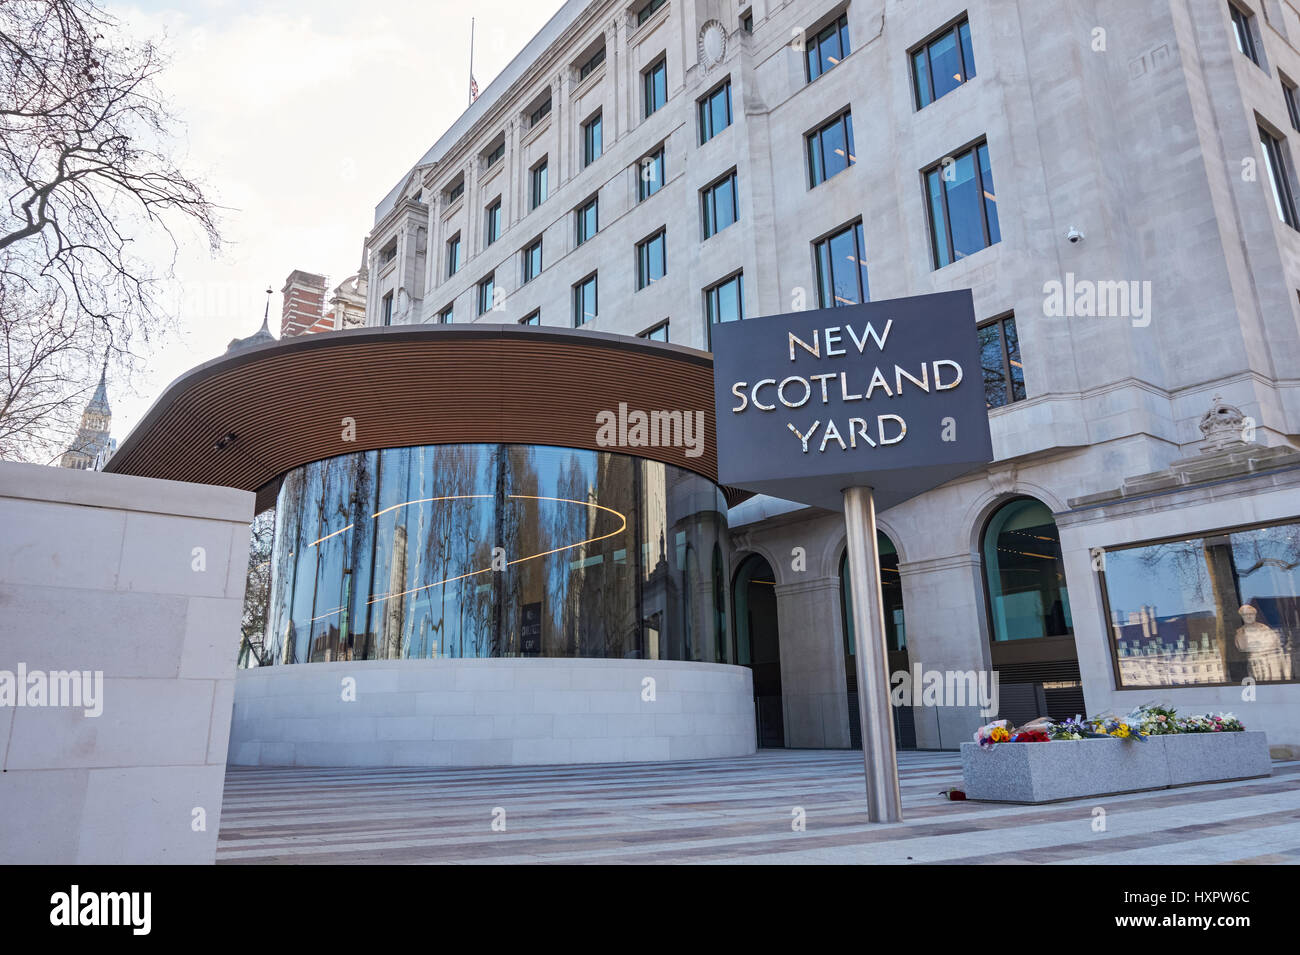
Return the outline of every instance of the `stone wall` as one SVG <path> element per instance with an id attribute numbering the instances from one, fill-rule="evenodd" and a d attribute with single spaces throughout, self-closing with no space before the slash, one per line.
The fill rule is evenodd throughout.
<path id="1" fill-rule="evenodd" d="M 254 495 L 225 488 L 0 462 L 0 769 L 0 864 L 212 863 L 215 857 Z M 47 705 L 15 705 L 18 673 L 27 674 L 25 704 L 34 703 L 49 671 L 85 672 L 93 706 Z"/>

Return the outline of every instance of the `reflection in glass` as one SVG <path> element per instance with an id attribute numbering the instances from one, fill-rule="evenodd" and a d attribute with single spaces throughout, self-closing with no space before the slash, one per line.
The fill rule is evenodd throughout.
<path id="1" fill-rule="evenodd" d="M 886 650 L 895 651 L 906 649 L 906 634 L 898 552 L 891 541 L 884 533 L 877 531 L 881 592 L 885 632 Z M 856 643 L 852 609 L 852 589 L 848 571 L 847 551 L 841 558 L 839 572 L 840 578 L 841 610 L 845 636 L 847 655 L 855 655 Z"/>
<path id="2" fill-rule="evenodd" d="M 1250 676 L 1257 682 L 1292 682 L 1296 679 L 1300 634 L 1300 522 L 1117 549 L 1105 553 L 1105 577 L 1114 652 L 1121 686 L 1153 686 L 1236 683 Z"/>
<path id="3" fill-rule="evenodd" d="M 994 513 L 985 530 L 982 549 L 994 640 L 1001 641 L 1073 635 L 1072 620 L 1057 528 L 1050 510 L 1039 501 L 1029 498 L 1019 498 L 1004 505 Z"/>
<path id="4" fill-rule="evenodd" d="M 446 445 L 363 452 L 314 463 L 287 474 L 279 495 L 270 605 L 270 658 L 279 663 L 359 659 L 531 656 L 647 658 L 729 662 L 724 597 L 717 580 L 726 532 L 725 505 L 718 487 L 702 477 L 667 465 L 615 454 L 546 447 L 491 445 Z M 696 554 L 714 555 L 703 568 Z"/>

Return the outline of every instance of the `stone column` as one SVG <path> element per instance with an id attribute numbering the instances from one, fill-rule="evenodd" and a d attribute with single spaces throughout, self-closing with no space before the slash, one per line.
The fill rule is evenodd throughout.
<path id="1" fill-rule="evenodd" d="M 778 584 L 776 588 L 786 745 L 793 748 L 846 748 L 850 745 L 848 704 L 838 576 Z"/>

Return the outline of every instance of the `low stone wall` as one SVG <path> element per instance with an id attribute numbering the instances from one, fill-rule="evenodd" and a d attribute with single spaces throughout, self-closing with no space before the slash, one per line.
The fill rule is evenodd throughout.
<path id="1" fill-rule="evenodd" d="M 0 465 L 0 684 L 0 752 L 0 863 L 57 864 L 212 863 L 215 859 L 254 494 L 224 488 L 12 463 Z M 95 696 L 94 705 L 59 705 L 38 687 L 71 689 Z M 21 707 L 12 691 L 21 673 L 24 695 Z M 87 681 L 50 676 L 75 673 Z"/>
<path id="2" fill-rule="evenodd" d="M 751 671 L 744 667 L 706 663 L 642 660 L 509 658 L 365 661 L 282 665 L 239 671 L 236 686 L 229 761 L 234 766 L 465 767 L 699 759 L 753 754 L 756 750 Z"/>
<path id="3" fill-rule="evenodd" d="M 983 750 L 974 742 L 962 743 L 963 783 L 967 799 L 1016 803 L 1040 803 L 1271 775 L 1271 765 L 1267 740 L 1264 732 L 1226 732 L 1147 737 L 1143 742 L 1112 739 L 1092 739 L 1038 743 L 1002 743 Z"/>

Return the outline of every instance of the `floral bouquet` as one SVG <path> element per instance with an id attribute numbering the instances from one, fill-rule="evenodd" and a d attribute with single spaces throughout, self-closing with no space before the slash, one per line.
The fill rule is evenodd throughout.
<path id="1" fill-rule="evenodd" d="M 1081 740 L 1091 738 L 1103 738 L 1106 734 L 1097 732 L 1092 722 L 1083 720 L 1081 716 L 1077 715 L 1073 718 L 1051 723 L 1048 733 L 1051 740 L 1056 741 Z"/>
<path id="2" fill-rule="evenodd" d="M 1152 704 L 1146 704 L 1136 708 L 1126 717 L 1126 721 L 1132 726 L 1137 727 L 1144 736 L 1159 735 L 1170 735 L 1178 732 L 1176 711 L 1171 707 Z"/>
<path id="3" fill-rule="evenodd" d="M 1177 732 L 1182 733 L 1240 732 L 1245 730 L 1244 724 L 1231 713 L 1222 713 L 1180 718 L 1177 722 Z"/>
<path id="4" fill-rule="evenodd" d="M 1146 738 L 1139 725 L 1131 722 L 1129 718 L 1122 718 L 1109 714 L 1090 721 L 1098 733 L 1120 739 L 1144 742 Z"/>
<path id="5" fill-rule="evenodd" d="M 980 727 L 974 734 L 974 739 L 981 748 L 990 748 L 997 743 L 1010 741 L 1012 735 L 1010 726 L 1007 720 L 1001 719 Z"/>

